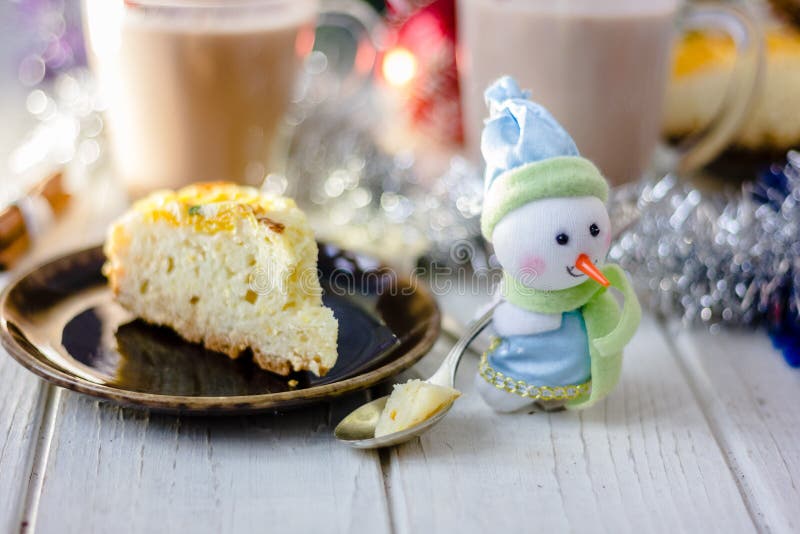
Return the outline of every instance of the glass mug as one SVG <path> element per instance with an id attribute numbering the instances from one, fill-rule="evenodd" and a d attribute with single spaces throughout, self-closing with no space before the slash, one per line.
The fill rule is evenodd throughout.
<path id="1" fill-rule="evenodd" d="M 759 78 L 763 58 L 761 40 L 755 25 L 741 11 L 719 4 L 686 5 L 679 0 L 458 0 L 458 65 L 462 96 L 466 146 L 470 158 L 479 159 L 480 133 L 487 111 L 482 92 L 493 80 L 506 73 L 516 77 L 522 88 L 531 90 L 533 99 L 547 107 L 573 137 L 582 155 L 594 161 L 612 184 L 617 185 L 639 179 L 651 163 L 658 145 L 676 21 L 683 28 L 715 28 L 728 32 L 737 44 L 738 57 L 736 74 L 732 77 L 726 99 L 711 126 L 672 152 L 666 167 L 683 171 L 693 170 L 716 156 L 733 136 L 750 107 Z"/>
<path id="2" fill-rule="evenodd" d="M 90 63 L 106 105 L 106 118 L 115 170 L 131 196 L 137 197 L 159 187 L 175 188 L 197 181 L 227 180 L 254 185 L 259 185 L 269 171 L 283 116 L 288 106 L 302 59 L 313 48 L 315 23 L 337 18 L 357 18 L 364 10 L 347 8 L 352 2 L 337 1 L 334 6 L 341 11 L 321 13 L 316 0 L 83 0 L 84 27 Z"/>

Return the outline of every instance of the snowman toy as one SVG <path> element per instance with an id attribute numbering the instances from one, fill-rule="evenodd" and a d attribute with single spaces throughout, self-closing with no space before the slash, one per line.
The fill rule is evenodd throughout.
<path id="1" fill-rule="evenodd" d="M 511 412 L 523 409 L 557 410 L 586 408 L 609 394 L 619 380 L 623 348 L 634 334 L 641 316 L 640 306 L 624 272 L 616 265 L 604 263 L 611 242 L 611 224 L 605 205 L 610 187 L 592 162 L 580 156 L 574 141 L 546 109 L 530 100 L 511 77 L 503 77 L 488 88 L 485 95 L 490 114 L 482 133 L 481 148 L 486 164 L 486 185 L 481 224 L 483 236 L 491 242 L 504 274 L 500 295 L 502 301 L 494 311 L 492 324 L 497 335 L 481 360 L 475 386 L 488 405 L 497 412 Z M 623 298 L 621 306 L 608 287 L 617 289 Z"/>

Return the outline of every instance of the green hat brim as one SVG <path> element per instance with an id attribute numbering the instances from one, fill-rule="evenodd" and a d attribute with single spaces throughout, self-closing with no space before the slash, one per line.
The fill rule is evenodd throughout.
<path id="1" fill-rule="evenodd" d="M 530 163 L 510 170 L 497 177 L 491 184 L 485 194 L 481 219 L 481 230 L 484 237 L 490 241 L 495 226 L 502 218 L 512 211 L 534 200 L 549 198 L 595 196 L 605 203 L 608 197 L 609 186 L 595 165 L 585 158 L 573 156 L 562 156 Z"/>

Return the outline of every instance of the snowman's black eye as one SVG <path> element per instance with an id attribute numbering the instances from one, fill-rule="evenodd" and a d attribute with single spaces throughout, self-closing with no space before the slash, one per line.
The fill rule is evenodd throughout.
<path id="1" fill-rule="evenodd" d="M 569 237 L 566 233 L 561 233 L 556 236 L 556 242 L 560 245 L 566 245 L 569 241 Z"/>
<path id="2" fill-rule="evenodd" d="M 594 237 L 598 236 L 600 232 L 600 230 L 597 224 L 593 223 L 592 223 L 589 228 L 590 234 Z"/>

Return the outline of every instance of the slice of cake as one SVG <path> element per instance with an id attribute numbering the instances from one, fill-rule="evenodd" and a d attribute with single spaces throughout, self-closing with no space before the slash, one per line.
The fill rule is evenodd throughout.
<path id="1" fill-rule="evenodd" d="M 461 395 L 459 391 L 452 388 L 436 385 L 416 379 L 395 386 L 376 425 L 375 438 L 401 431 L 421 423 L 436 414 L 442 408 L 451 403 Z"/>
<path id="2" fill-rule="evenodd" d="M 250 348 L 255 361 L 261 368 L 283 375 L 299 370 L 308 370 L 318 375 L 324 375 L 336 362 L 338 324 L 331 310 L 322 305 L 316 262 L 318 251 L 314 236 L 305 216 L 292 199 L 261 194 L 256 189 L 224 183 L 209 183 L 189 186 L 178 191 L 158 191 L 139 201 L 111 227 L 105 246 L 107 261 L 103 268 L 117 302 L 137 316 L 150 323 L 169 326 L 186 339 L 236 358 Z"/>

